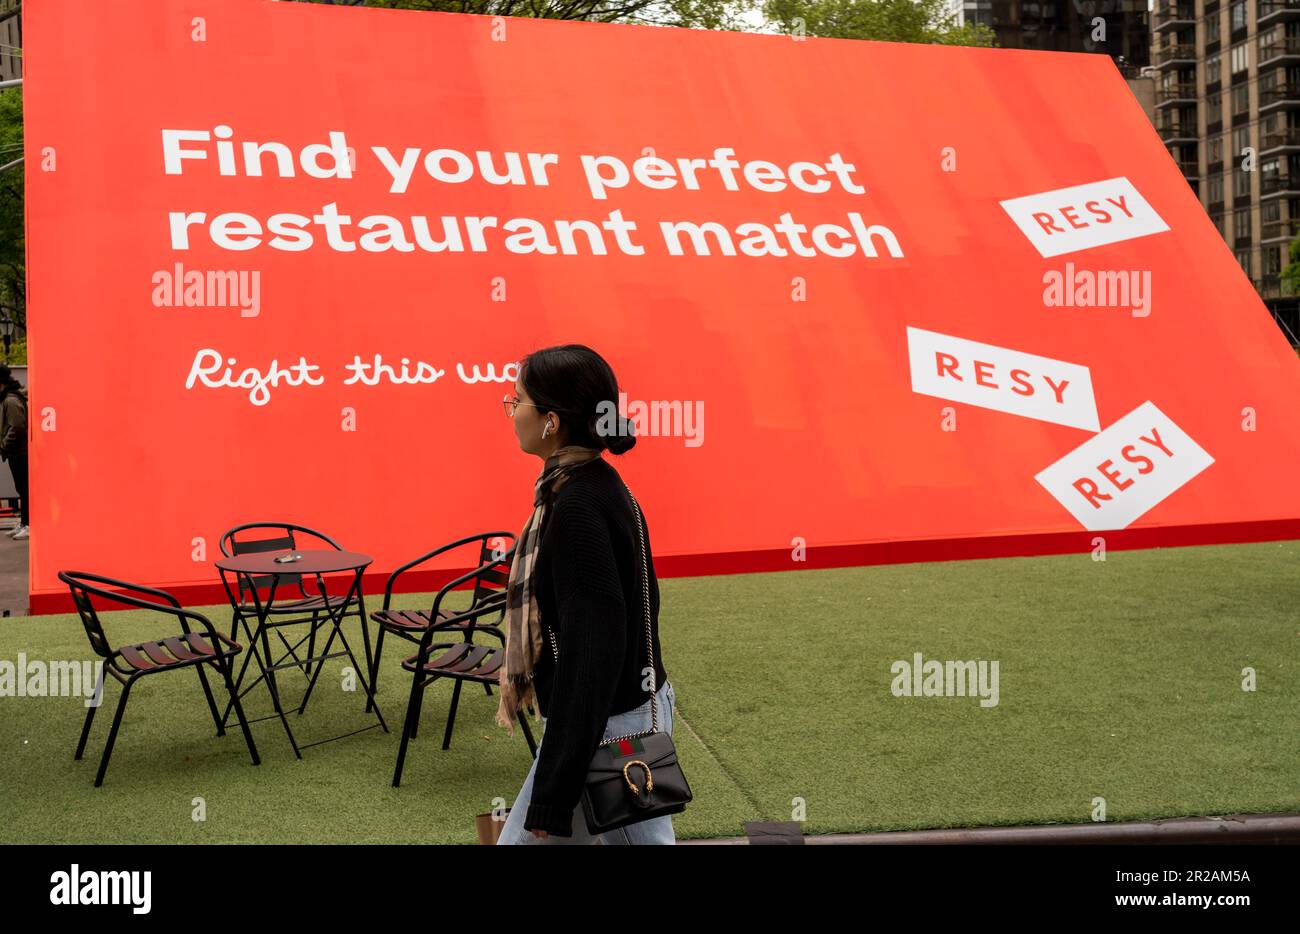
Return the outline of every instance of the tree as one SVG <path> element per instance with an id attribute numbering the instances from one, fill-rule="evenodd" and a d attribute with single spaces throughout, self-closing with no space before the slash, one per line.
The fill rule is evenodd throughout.
<path id="1" fill-rule="evenodd" d="M 955 25 L 955 13 L 946 12 L 944 0 L 764 0 L 762 11 L 766 21 L 778 31 L 787 34 L 801 34 L 820 37 L 971 46 L 993 46 L 994 32 L 982 24 Z"/>
<path id="2" fill-rule="evenodd" d="M 991 47 L 995 35 L 989 27 L 979 24 L 955 25 L 956 14 L 945 11 L 945 0 L 364 0 L 364 6 L 499 16 L 595 21 L 739 31 L 771 31 L 794 35 Z M 306 0 L 310 2 L 355 5 L 362 0 Z"/>
<path id="3" fill-rule="evenodd" d="M 1300 295 L 1300 234 L 1290 241 L 1288 248 L 1288 264 L 1281 270 L 1280 277 L 1281 295 Z"/>
<path id="4" fill-rule="evenodd" d="M 739 31 L 759 31 L 760 27 L 776 32 L 824 37 L 977 46 L 992 46 L 994 35 L 989 27 L 978 24 L 955 25 L 956 14 L 945 12 L 945 0 L 365 0 L 366 6 L 488 15 L 611 22 Z M 353 0 L 313 0 L 317 2 L 349 2 Z"/>
<path id="5" fill-rule="evenodd" d="M 742 30 L 753 27 L 745 20 L 745 13 L 756 9 L 759 0 L 366 0 L 366 6 L 501 16 L 578 20 L 711 29 Z"/>

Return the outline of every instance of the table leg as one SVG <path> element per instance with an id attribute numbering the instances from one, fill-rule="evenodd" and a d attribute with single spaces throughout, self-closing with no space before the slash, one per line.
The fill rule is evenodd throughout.
<path id="1" fill-rule="evenodd" d="M 364 602 L 363 589 L 361 585 L 362 570 L 358 570 L 358 599 L 360 624 L 362 633 L 367 666 L 367 671 L 371 673 L 370 682 L 367 686 L 367 694 L 368 698 L 366 710 L 368 713 L 372 708 L 377 709 L 377 703 L 374 696 L 377 688 L 377 670 L 375 657 L 372 653 L 369 632 L 369 621 Z M 387 733 L 386 723 L 384 728 Z"/>
<path id="2" fill-rule="evenodd" d="M 315 668 L 303 697 L 298 711 L 299 715 L 303 713 L 320 675 L 325 661 L 330 652 L 337 630 L 332 626 L 320 660 L 315 664 Z"/>
<path id="3" fill-rule="evenodd" d="M 341 628 L 341 624 L 345 613 L 355 594 L 361 614 L 361 623 L 363 635 L 367 648 L 369 647 L 369 638 L 364 611 L 361 583 L 363 569 L 358 569 L 354 579 L 339 607 L 338 615 L 329 610 L 333 629 L 331 639 L 337 634 L 352 665 L 366 693 L 368 700 L 367 711 L 373 707 L 380 724 L 385 732 L 389 731 L 378 705 L 374 703 L 374 696 L 364 669 L 359 665 Z M 328 599 L 323 580 L 317 575 L 317 584 L 328 611 Z"/>
<path id="4" fill-rule="evenodd" d="M 284 713 L 276 681 L 275 670 L 273 666 L 269 668 L 262 662 L 262 655 L 257 655 L 257 661 L 270 689 L 274 706 L 288 737 L 297 759 L 302 759 L 300 750 Z M 264 655 L 268 662 L 272 659 L 266 625 L 274 599 L 279 580 L 278 576 L 273 576 L 267 600 L 264 607 L 254 590 L 254 598 L 258 613 L 258 626 L 257 635 L 260 635 Z M 255 652 L 256 635 L 252 641 Z"/>
<path id="5" fill-rule="evenodd" d="M 221 573 L 222 582 L 232 606 L 232 626 L 230 638 L 235 642 L 239 642 L 239 626 L 242 621 L 248 637 L 244 644 L 251 647 L 252 639 L 252 631 L 249 627 L 247 619 L 239 607 L 238 602 L 232 592 L 224 570 Z M 249 664 L 252 659 L 251 650 L 245 652 L 235 684 L 235 691 L 239 693 Z M 228 703 L 221 719 L 221 725 L 223 729 L 228 723 L 228 719 L 233 708 L 233 699 Z M 237 695 L 241 697 L 248 689 Z"/>
<path id="6" fill-rule="evenodd" d="M 315 673 L 310 680 L 309 685 L 300 705 L 299 714 L 301 715 L 313 690 L 324 663 L 324 657 L 328 655 L 336 634 L 343 640 L 342 632 L 339 627 L 346 615 L 347 608 L 355 591 L 359 594 L 359 575 L 351 584 L 340 605 L 337 619 L 330 606 L 322 574 L 316 574 L 316 581 L 328 619 L 331 624 L 331 631 L 322 654 L 322 661 L 317 664 Z M 349 659 L 352 654 L 348 651 Z M 362 679 L 363 687 L 366 682 Z"/>

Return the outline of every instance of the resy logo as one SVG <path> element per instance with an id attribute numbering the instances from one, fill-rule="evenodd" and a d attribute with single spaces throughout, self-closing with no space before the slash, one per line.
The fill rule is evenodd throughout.
<path id="1" fill-rule="evenodd" d="M 1089 531 L 1124 529 L 1216 462 L 1213 457 L 1149 400 L 1035 475 L 1035 479 Z"/>
<path id="2" fill-rule="evenodd" d="M 1121 177 L 1000 201 L 1002 207 L 1043 257 L 1051 257 L 1166 231 L 1170 228 L 1126 177 Z"/>

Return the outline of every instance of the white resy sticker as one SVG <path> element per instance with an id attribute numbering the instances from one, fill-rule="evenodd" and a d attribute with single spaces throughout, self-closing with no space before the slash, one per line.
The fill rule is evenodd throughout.
<path id="1" fill-rule="evenodd" d="M 1214 462 L 1213 458 L 1151 402 L 1146 402 L 1035 476 L 1036 480 L 1089 531 L 1121 530 L 1158 504 Z"/>
<path id="2" fill-rule="evenodd" d="M 1126 177 L 1121 177 L 999 201 L 1002 207 L 1043 257 L 1050 257 L 1167 231 L 1169 227 Z"/>
<path id="3" fill-rule="evenodd" d="M 1094 431 L 1100 430 L 1089 369 L 1085 366 L 908 326 L 907 331 L 912 386 L 913 392 L 1043 421 Z"/>

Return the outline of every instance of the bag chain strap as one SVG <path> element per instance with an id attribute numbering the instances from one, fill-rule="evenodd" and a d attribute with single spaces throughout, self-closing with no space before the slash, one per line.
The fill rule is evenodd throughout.
<path id="1" fill-rule="evenodd" d="M 653 671 L 654 665 L 653 647 L 646 553 L 644 545 L 644 535 L 639 504 L 625 482 L 625 487 L 634 505 L 634 510 L 637 522 L 644 610 L 646 627 L 647 655 L 652 672 L 651 676 L 653 682 L 654 675 Z M 601 743 L 605 745 L 622 740 L 651 734 L 657 731 L 657 707 L 656 698 L 658 685 L 651 697 L 652 717 L 652 729 L 634 732 L 615 737 Z M 558 663 L 558 647 L 556 643 L 554 632 L 548 624 L 547 629 L 551 644 L 554 658 Z"/>

